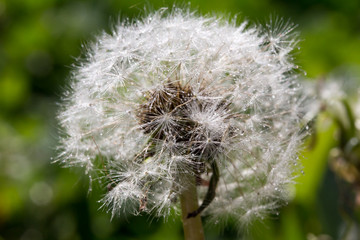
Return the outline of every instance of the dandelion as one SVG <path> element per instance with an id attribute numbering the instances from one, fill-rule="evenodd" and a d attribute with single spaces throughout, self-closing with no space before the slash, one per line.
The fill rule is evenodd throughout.
<path id="1" fill-rule="evenodd" d="M 87 56 L 73 72 L 70 90 L 65 94 L 63 107 L 58 116 L 65 134 L 61 139 L 59 160 L 70 166 L 83 166 L 90 177 L 106 183 L 108 190 L 101 203 L 114 215 L 125 212 L 137 215 L 144 212 L 166 217 L 174 210 L 182 213 L 186 238 L 193 231 L 202 232 L 200 214 L 206 214 L 215 222 L 235 219 L 241 227 L 275 210 L 288 199 L 288 185 L 293 182 L 299 144 L 303 138 L 300 127 L 304 110 L 304 98 L 297 80 L 290 54 L 297 43 L 292 25 L 280 20 L 273 29 L 250 26 L 245 22 L 240 25 L 215 17 L 200 17 L 188 11 L 176 9 L 171 12 L 158 11 L 140 20 L 119 24 L 110 35 L 105 33 L 89 48 Z"/>

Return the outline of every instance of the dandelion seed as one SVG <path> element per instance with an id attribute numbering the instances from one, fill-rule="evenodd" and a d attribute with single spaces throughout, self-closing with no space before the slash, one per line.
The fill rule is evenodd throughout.
<path id="1" fill-rule="evenodd" d="M 293 36 L 293 25 L 286 23 L 271 29 L 252 26 L 245 22 L 239 26 L 214 17 L 199 17 L 192 13 L 176 9 L 171 12 L 158 11 L 142 20 L 117 26 L 112 34 L 103 34 L 91 47 L 86 59 L 74 70 L 70 90 L 65 94 L 63 107 L 58 116 L 65 134 L 62 138 L 59 159 L 69 166 L 76 165 L 84 166 L 88 175 L 101 179 L 108 191 L 102 202 L 114 215 L 127 211 L 136 215 L 144 211 L 166 217 L 170 212 L 170 208 L 178 209 L 180 196 L 195 184 L 198 191 L 201 206 L 194 214 L 208 214 L 216 224 L 230 218 L 237 219 L 240 226 L 245 226 L 256 218 L 263 218 L 267 213 L 275 211 L 287 198 L 287 185 L 293 183 L 298 147 L 303 137 L 300 133 L 300 122 L 304 112 L 304 98 L 293 70 L 299 67 L 291 62 L 291 53 L 297 41 Z M 196 181 L 191 181 L 184 176 L 193 176 Z"/>

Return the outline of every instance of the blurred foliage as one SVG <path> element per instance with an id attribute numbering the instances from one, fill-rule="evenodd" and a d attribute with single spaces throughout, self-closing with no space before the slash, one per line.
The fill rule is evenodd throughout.
<path id="1" fill-rule="evenodd" d="M 167 222 L 148 216 L 123 216 L 110 219 L 110 215 L 98 209 L 102 205 L 97 201 L 105 191 L 95 187 L 89 192 L 88 180 L 78 170 L 62 168 L 59 164 L 51 164 L 51 157 L 56 155 L 56 145 L 57 127 L 55 117 L 58 102 L 75 58 L 81 56 L 81 45 L 86 44 L 104 29 L 110 31 L 112 23 L 124 18 L 134 18 L 144 14 L 144 8 L 153 9 L 173 5 L 174 1 L 161 0 L 151 1 L 111 0 L 107 1 L 83 0 L 0 0 L 0 240 L 87 239 L 182 239 L 181 224 L 179 218 L 170 218 Z M 349 182 L 337 164 L 340 160 L 359 159 L 359 148 L 356 144 L 349 151 L 347 146 L 359 138 L 358 125 L 349 129 L 334 117 L 341 113 L 330 113 L 324 110 L 316 119 L 316 139 L 309 139 L 301 157 L 305 172 L 297 179 L 299 183 L 294 190 L 294 197 L 279 213 L 251 226 L 246 239 L 311 239 L 359 239 L 359 214 L 356 181 Z M 341 75 L 350 73 L 355 80 L 350 84 L 358 84 L 360 77 L 360 1 L 356 0 L 300 0 L 296 1 L 274 0 L 222 0 L 195 0 L 187 4 L 179 4 L 198 10 L 201 14 L 212 13 L 233 16 L 237 14 L 242 19 L 248 19 L 252 22 L 266 22 L 270 15 L 284 16 L 298 25 L 301 37 L 299 45 L 301 49 L 294 57 L 305 75 L 318 80 L 334 71 Z M 207 239 L 237 239 L 237 232 L 230 222 L 227 226 L 210 226 L 206 228 Z"/>

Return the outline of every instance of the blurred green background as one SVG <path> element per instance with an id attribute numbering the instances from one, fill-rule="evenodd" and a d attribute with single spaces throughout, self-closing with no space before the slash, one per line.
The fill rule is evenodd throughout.
<path id="1" fill-rule="evenodd" d="M 111 24 L 121 18 L 132 18 L 143 14 L 144 6 L 155 8 L 174 5 L 174 1 L 87 0 L 0 0 L 0 240 L 18 239 L 22 240 L 139 239 L 182 239 L 182 228 L 180 220 L 170 218 L 168 222 L 148 216 L 133 217 L 124 215 L 111 220 L 110 215 L 100 209 L 99 201 L 104 191 L 95 187 L 89 192 L 89 182 L 79 169 L 70 169 L 51 163 L 51 158 L 56 155 L 57 127 L 55 116 L 62 91 L 65 86 L 75 58 L 81 55 L 81 45 L 89 42 L 103 30 L 109 31 Z M 253 22 L 266 22 L 271 15 L 282 16 L 298 25 L 301 40 L 295 57 L 303 75 L 313 79 L 323 79 L 330 75 L 351 76 L 353 85 L 360 80 L 360 0 L 306 0 L 296 1 L 274 0 L 198 0 L 183 4 L 204 14 L 209 13 L 224 14 L 232 16 L 236 14 Z M 326 114 L 322 114 L 317 121 L 316 140 L 308 139 L 308 146 L 315 142 L 314 147 L 306 147 L 301 157 L 304 167 L 304 174 L 297 179 L 299 183 L 294 190 L 294 198 L 281 210 L 279 215 L 270 216 L 264 223 L 255 223 L 249 230 L 245 239 L 285 240 L 352 239 L 359 234 L 358 211 L 344 200 L 353 190 L 345 184 L 330 170 L 328 162 L 330 150 L 340 142 L 335 136 L 340 127 Z M 240 239 L 231 223 L 222 229 L 217 226 L 209 226 L 205 228 L 207 239 Z M 346 231 L 352 234 L 345 238 Z"/>

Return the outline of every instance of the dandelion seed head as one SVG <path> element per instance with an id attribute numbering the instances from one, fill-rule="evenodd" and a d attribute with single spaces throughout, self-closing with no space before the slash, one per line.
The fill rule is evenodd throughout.
<path id="1" fill-rule="evenodd" d="M 135 214 L 148 212 L 167 217 L 171 208 L 178 209 L 178 197 L 190 182 L 183 178 L 181 172 L 207 179 L 211 176 L 210 164 L 215 161 L 220 167 L 220 180 L 217 187 L 215 199 L 204 212 L 216 221 L 233 217 L 242 226 L 273 211 L 285 201 L 287 194 L 287 186 L 293 182 L 297 151 L 303 137 L 300 133 L 300 123 L 305 112 L 305 98 L 297 81 L 294 71 L 296 67 L 291 60 L 291 53 L 297 42 L 293 33 L 293 24 L 281 21 L 273 28 L 252 26 L 245 22 L 239 26 L 231 22 L 215 17 L 201 17 L 189 12 L 177 9 L 170 12 L 159 11 L 130 24 L 119 24 L 111 34 L 105 33 L 90 47 L 86 57 L 73 72 L 71 85 L 64 97 L 64 102 L 58 117 L 65 135 L 61 139 L 59 160 L 69 166 L 78 165 L 85 167 L 87 174 L 105 180 L 111 186 L 101 203 L 114 215 L 129 212 Z M 197 186 L 202 200 L 207 190 L 206 186 Z"/>

